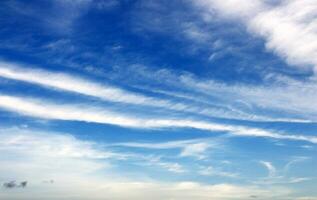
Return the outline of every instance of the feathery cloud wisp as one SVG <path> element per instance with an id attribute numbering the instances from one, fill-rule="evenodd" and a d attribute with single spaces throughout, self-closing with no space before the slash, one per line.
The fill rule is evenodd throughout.
<path id="1" fill-rule="evenodd" d="M 45 101 L 36 101 L 25 98 L 21 98 L 17 97 L 0 95 L 0 108 L 15 112 L 24 115 L 41 118 L 48 119 L 66 120 L 81 121 L 98 123 L 109 124 L 126 127 L 139 128 L 176 128 L 192 128 L 215 132 L 228 132 L 235 136 L 254 137 L 259 137 L 303 141 L 313 143 L 317 143 L 317 137 L 313 136 L 299 135 L 290 135 L 277 133 L 255 128 L 251 128 L 243 126 L 222 124 L 195 120 L 173 119 L 145 119 L 144 117 L 128 116 L 119 113 L 107 112 L 104 108 L 86 107 L 82 105 L 58 105 Z"/>

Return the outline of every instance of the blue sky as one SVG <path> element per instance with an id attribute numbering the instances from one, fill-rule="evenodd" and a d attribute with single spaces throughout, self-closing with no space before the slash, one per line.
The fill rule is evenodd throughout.
<path id="1" fill-rule="evenodd" d="M 317 4 L 315 0 L 176 0 L 172 1 L 138 0 L 2 0 L 0 7 L 0 199 L 31 199 L 90 199 L 95 200 L 106 199 L 201 200 L 212 199 L 223 200 L 240 199 L 317 200 L 317 173 L 316 168 L 317 132 L 317 23 Z"/>

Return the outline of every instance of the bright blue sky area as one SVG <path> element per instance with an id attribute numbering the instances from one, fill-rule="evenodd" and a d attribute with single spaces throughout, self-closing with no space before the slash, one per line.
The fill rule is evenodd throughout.
<path id="1" fill-rule="evenodd" d="M 283 0 L 270 1 L 266 0 L 199 0 L 195 1 L 101 0 L 51 0 L 31 1 L 5 0 L 0 2 L 0 180 L 2 185 L 0 199 L 58 199 L 63 196 L 67 199 L 142 199 L 219 199 L 277 199 L 316 200 L 316 176 L 317 112 L 316 105 L 317 93 L 316 70 L 317 62 L 316 3 L 312 0 L 293 1 Z M 27 180 L 27 187 L 23 188 L 18 184 Z M 12 183 L 14 187 L 9 189 L 6 183 Z"/>

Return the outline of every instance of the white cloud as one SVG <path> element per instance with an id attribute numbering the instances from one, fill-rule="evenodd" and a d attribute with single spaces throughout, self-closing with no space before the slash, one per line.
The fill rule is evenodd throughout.
<path id="1" fill-rule="evenodd" d="M 0 76 L 5 78 L 28 82 L 36 84 L 47 87 L 51 87 L 57 89 L 73 92 L 86 95 L 100 98 L 104 100 L 116 102 L 126 103 L 133 104 L 148 104 L 151 99 L 142 95 L 135 94 L 115 87 L 109 86 L 105 86 L 102 84 L 98 83 L 79 77 L 73 76 L 63 73 L 56 73 L 44 70 L 36 69 L 29 69 L 21 67 L 21 66 L 5 62 L 1 62 L 0 72 Z M 152 103 L 160 103 L 155 101 Z"/>
<path id="2" fill-rule="evenodd" d="M 196 157 L 200 159 L 204 159 L 205 157 L 205 152 L 212 146 L 208 143 L 204 142 L 200 142 L 200 143 L 187 144 L 189 145 L 185 146 L 180 155 L 183 156 L 192 156 Z"/>
<path id="3" fill-rule="evenodd" d="M 260 164 L 264 166 L 267 170 L 268 172 L 268 176 L 263 178 L 259 178 L 259 180 L 254 182 L 254 183 L 259 184 L 273 185 L 274 184 L 291 184 L 303 182 L 312 180 L 312 178 L 310 177 L 288 177 L 284 174 L 286 174 L 288 170 L 288 165 L 293 162 L 292 161 L 287 164 L 286 165 L 283 170 L 283 174 L 279 173 L 272 163 L 267 161 L 259 161 Z"/>
<path id="4" fill-rule="evenodd" d="M 210 36 L 207 32 L 203 31 L 193 23 L 184 23 L 183 26 L 183 31 L 185 35 L 186 36 L 190 39 L 195 41 L 198 42 L 202 43 L 206 43 L 206 41 L 210 40 Z"/>
<path id="5" fill-rule="evenodd" d="M 264 161 L 260 161 L 260 165 L 261 163 L 268 171 L 268 176 L 270 177 L 274 177 L 276 174 L 276 169 L 272 164 L 271 162 Z"/>
<path id="6" fill-rule="evenodd" d="M 9 156 L 1 156 L 0 161 L 0 169 L 3 173 L 1 175 L 1 181 L 14 180 L 26 180 L 31 184 L 39 184 L 42 180 L 53 179 L 57 181 L 67 181 L 67 178 L 76 176 L 81 177 L 85 177 L 91 173 L 95 173 L 97 170 L 106 169 L 111 166 L 109 161 L 112 159 L 123 159 L 125 156 L 109 151 L 103 150 L 98 148 L 97 144 L 79 140 L 69 135 L 60 134 L 29 130 L 25 130 L 17 128 L 1 128 L 0 133 L 1 137 L 0 142 L 0 154 Z"/>
<path id="7" fill-rule="evenodd" d="M 256 195 L 260 197 L 267 198 L 279 197 L 291 194 L 290 190 L 286 188 L 261 188 L 247 185 L 219 184 L 203 184 L 195 182 L 161 182 L 154 180 L 129 179 L 120 175 L 120 173 L 107 172 L 109 165 L 107 161 L 116 157 L 116 156 L 98 148 L 98 144 L 90 143 L 80 140 L 68 135 L 52 133 L 47 133 L 39 131 L 29 131 L 16 128 L 9 128 L 0 130 L 0 154 L 10 156 L 1 156 L 0 161 L 1 176 L 0 181 L 5 181 L 13 179 L 19 180 L 22 179 L 28 181 L 28 186 L 20 190 L 2 190 L 0 194 L 0 199 L 24 199 L 29 200 L 46 199 L 50 200 L 63 198 L 70 199 L 102 199 L 105 197 L 112 199 L 152 199 L 156 200 L 165 199 L 219 199 L 229 200 L 230 199 L 245 199 L 252 195 Z M 163 163 L 159 160 L 155 160 L 164 168 L 174 171 L 180 172 L 181 169 L 179 165 L 168 163 Z M 50 184 L 44 184 L 44 180 L 55 180 Z M 104 169 L 101 174 L 100 169 Z"/>
<path id="8" fill-rule="evenodd" d="M 300 156 L 298 156 L 293 158 L 285 165 L 284 170 L 286 172 L 290 171 L 293 166 L 302 163 L 300 162 L 304 162 L 311 159 L 308 157 Z"/>
<path id="9" fill-rule="evenodd" d="M 217 144 L 217 142 L 206 139 L 191 139 L 191 140 L 169 141 L 170 142 L 156 143 L 137 143 L 133 142 L 125 143 L 118 143 L 113 145 L 117 146 L 130 147 L 136 148 L 157 149 L 161 150 L 164 149 L 181 149 L 180 156 L 183 157 L 195 157 L 199 159 L 201 159 L 205 158 L 205 154 L 208 149 L 213 148 L 218 148 L 220 144 Z"/>
<path id="10" fill-rule="evenodd" d="M 230 126 L 223 125 L 212 123 L 207 123 L 198 121 L 174 119 L 151 119 L 139 118 L 135 116 L 127 116 L 123 114 L 111 112 L 108 111 L 104 108 L 93 107 L 82 105 L 59 105 L 51 103 L 47 101 L 35 100 L 24 98 L 9 96 L 0 95 L 0 107 L 4 108 L 4 109 L 16 112 L 24 115 L 48 119 L 69 120 L 91 122 L 107 124 L 110 124 L 127 127 L 142 128 L 157 128 L 180 127 L 185 127 L 201 129 L 213 131 L 227 131 L 232 130 Z"/>
<path id="11" fill-rule="evenodd" d="M 217 176 L 233 178 L 236 178 L 240 175 L 236 173 L 227 172 L 222 170 L 216 169 L 214 167 L 210 166 L 207 167 L 201 167 L 201 169 L 197 172 L 201 175 L 208 176 Z"/>
<path id="12" fill-rule="evenodd" d="M 26 68 L 20 65 L 6 62 L 0 62 L 0 77 L 4 77 L 4 78 L 27 82 L 45 87 L 66 91 L 80 94 L 95 97 L 106 101 L 123 103 L 133 105 L 157 107 L 175 111 L 181 111 L 203 115 L 210 115 L 214 116 L 213 112 L 217 112 L 217 109 L 208 108 L 208 109 L 192 104 L 187 104 L 177 101 L 173 101 L 166 99 L 160 99 L 146 96 L 141 94 L 128 91 L 114 86 L 102 84 L 88 79 L 63 73 L 51 72 L 46 70 Z"/>
<path id="13" fill-rule="evenodd" d="M 262 87 L 238 85 L 228 85 L 210 80 L 206 80 L 202 81 L 191 74 L 182 74 L 178 75 L 163 69 L 156 72 L 144 70 L 141 72 L 137 70 L 132 72 L 142 76 L 138 78 L 146 78 L 150 81 L 164 80 L 164 84 L 172 85 L 183 91 L 190 91 L 185 93 L 174 91 L 157 90 L 150 88 L 151 91 L 165 95 L 164 99 L 146 96 L 142 94 L 132 92 L 113 86 L 103 84 L 76 76 L 72 76 L 64 73 L 51 72 L 46 70 L 32 69 L 23 66 L 5 62 L 0 62 L 0 76 L 5 78 L 28 82 L 46 87 L 75 93 L 95 97 L 106 101 L 122 103 L 130 105 L 158 107 L 170 111 L 178 111 L 205 116 L 256 121 L 315 121 L 317 118 L 317 112 L 314 100 L 317 96 L 316 87 L 316 82 L 301 82 L 290 80 L 285 85 L 273 84 L 269 86 Z M 278 110 L 283 116 L 271 116 L 272 110 Z M 257 109 L 265 110 L 268 114 L 263 115 L 263 112 L 257 112 Z M 193 93 L 201 93 L 194 96 Z M 217 99 L 213 102 L 209 99 Z M 303 96 L 308 97 L 303 100 Z"/>
<path id="14" fill-rule="evenodd" d="M 212 12 L 216 10 L 220 15 L 231 20 L 239 20 L 245 23 L 250 32 L 265 39 L 266 43 L 266 47 L 285 59 L 289 64 L 300 66 L 311 66 L 317 69 L 317 29 L 316 22 L 317 4 L 315 0 L 286 0 L 276 4 L 270 4 L 263 0 L 246 0 L 242 1 L 236 0 L 226 0 L 222 1 L 218 0 L 201 0 L 197 1 L 192 1 L 197 5 L 204 7 L 207 12 Z"/>
<path id="15" fill-rule="evenodd" d="M 0 146 L 1 144 L 0 150 L 6 149 L 17 150 L 24 154 L 35 154 L 41 156 L 49 157 L 78 158 L 96 159 L 119 158 L 123 159 L 123 157 L 115 153 L 98 150 L 93 146 L 97 145 L 91 142 L 87 142 L 81 141 L 77 139 L 70 135 L 54 134 L 44 133 L 42 134 L 38 133 L 34 134 L 33 131 L 22 131 L 18 129 L 13 128 L 11 129 L 4 129 L 0 130 L 1 137 Z M 5 134 L 8 132 L 13 132 L 13 134 Z"/>
<path id="16" fill-rule="evenodd" d="M 317 143 L 317 137 L 313 136 L 281 134 L 277 132 L 272 132 L 260 129 L 247 127 L 236 125 L 229 125 L 217 123 L 187 119 L 146 119 L 145 116 L 137 117 L 139 116 L 130 116 L 120 113 L 109 112 L 103 108 L 93 107 L 88 107 L 84 105 L 58 105 L 42 100 L 33 100 L 26 98 L 0 95 L 0 108 L 18 113 L 24 115 L 40 118 L 48 119 L 67 120 L 91 122 L 116 125 L 125 127 L 140 128 L 149 128 L 153 129 L 158 128 L 192 128 L 214 132 L 214 131 L 227 132 L 235 136 L 254 137 L 261 137 L 279 139 L 303 141 L 313 143 Z"/>
<path id="17" fill-rule="evenodd" d="M 162 83 L 171 85 L 175 88 L 173 92 L 166 92 L 170 95 L 179 96 L 186 99 L 194 99 L 202 104 L 211 103 L 217 108 L 215 114 L 224 117 L 228 116 L 234 118 L 254 121 L 274 121 L 297 122 L 309 122 L 317 120 L 317 112 L 315 99 L 317 99 L 317 84 L 316 80 L 299 81 L 292 79 L 273 75 L 268 77 L 266 81 L 266 85 L 260 86 L 237 84 L 232 85 L 211 80 L 202 80 L 194 75 L 189 73 L 184 73 L 178 74 L 168 71 L 161 75 L 158 70 L 157 72 L 143 70 L 140 75 L 159 81 L 160 79 L 166 81 Z M 206 112 L 212 112 L 207 109 Z"/>
<path id="18" fill-rule="evenodd" d="M 317 69 L 317 27 L 316 22 L 317 3 L 313 0 L 289 0 L 284 2 L 280 5 L 260 13 L 251 20 L 249 25 L 251 30 L 268 40 L 266 44 L 267 48 L 272 50 L 284 58 L 290 63 L 296 65 L 310 65 Z"/>
<path id="19" fill-rule="evenodd" d="M 176 162 L 167 162 L 162 160 L 161 157 L 157 156 L 152 156 L 146 157 L 146 155 L 143 159 L 142 163 L 138 163 L 141 165 L 152 166 L 156 166 L 167 170 L 168 171 L 176 173 L 182 173 L 186 172 L 186 169 L 180 164 Z"/>
<path id="20" fill-rule="evenodd" d="M 218 98 L 226 104 L 238 110 L 242 108 L 243 112 L 252 112 L 255 118 L 260 117 L 257 113 L 257 109 L 263 110 L 269 113 L 268 117 L 272 119 L 272 111 L 277 110 L 280 112 L 284 113 L 284 117 L 276 117 L 275 121 L 287 121 L 291 122 L 301 118 L 305 121 L 315 121 L 317 118 L 317 112 L 314 99 L 316 99 L 316 87 L 317 83 L 314 81 L 306 81 L 284 80 L 272 82 L 265 86 L 235 85 L 228 85 L 223 83 L 219 83 L 211 80 L 202 81 L 192 76 L 181 76 L 180 81 L 188 87 L 195 91 L 198 91 L 213 98 Z M 294 118 L 287 116 L 297 116 Z"/>

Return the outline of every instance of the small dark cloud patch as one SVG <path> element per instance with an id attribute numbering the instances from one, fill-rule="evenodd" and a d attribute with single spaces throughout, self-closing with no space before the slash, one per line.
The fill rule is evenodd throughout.
<path id="1" fill-rule="evenodd" d="M 27 181 L 23 181 L 19 183 L 16 183 L 16 181 L 9 181 L 11 182 L 7 182 L 3 183 L 3 187 L 8 189 L 17 188 L 24 188 L 26 187 L 28 182 Z"/>
<path id="2" fill-rule="evenodd" d="M 258 196 L 254 195 L 250 195 L 250 198 L 258 198 Z"/>
<path id="3" fill-rule="evenodd" d="M 27 181 L 24 181 L 20 183 L 20 187 L 24 187 L 23 188 L 27 186 Z"/>
<path id="4" fill-rule="evenodd" d="M 15 182 L 16 181 L 10 181 L 12 182 L 7 182 L 3 184 L 3 187 L 8 188 L 15 188 L 17 186 Z"/>

